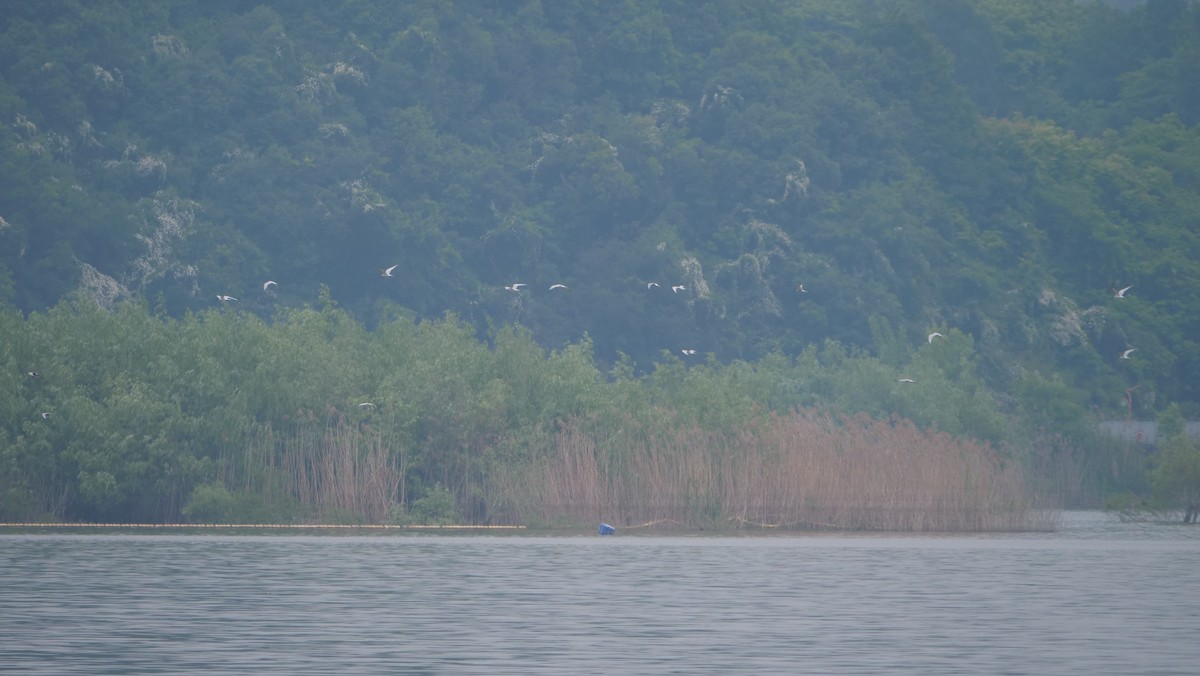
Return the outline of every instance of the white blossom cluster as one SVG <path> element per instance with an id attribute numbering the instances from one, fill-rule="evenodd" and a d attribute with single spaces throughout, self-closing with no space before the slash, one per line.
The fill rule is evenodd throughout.
<path id="1" fill-rule="evenodd" d="M 705 298 L 711 297 L 710 290 L 704 277 L 702 265 L 698 258 L 692 257 L 684 257 L 680 262 L 682 272 L 683 282 L 694 297 Z"/>
<path id="2" fill-rule="evenodd" d="M 998 324 L 992 319 L 983 317 L 980 321 L 979 344 L 981 347 L 994 348 L 1000 346 L 1001 334 Z"/>
<path id="3" fill-rule="evenodd" d="M 786 257 L 793 247 L 792 240 L 779 226 L 752 218 L 745 227 L 747 251 L 733 261 L 721 265 L 716 271 L 719 276 L 729 276 L 733 290 L 732 296 L 739 302 L 738 315 L 743 316 L 752 314 L 782 316 L 782 306 L 767 280 L 767 273 L 773 258 Z"/>
<path id="4" fill-rule="evenodd" d="M 155 157 L 148 155 L 142 155 L 133 165 L 134 169 L 137 174 L 142 176 L 146 176 L 157 173 L 161 176 L 165 175 L 166 167 L 165 163 Z"/>
<path id="5" fill-rule="evenodd" d="M 793 194 L 797 195 L 801 198 L 807 198 L 810 180 L 807 174 L 807 169 L 803 160 L 797 158 L 795 161 L 798 166 L 796 170 L 788 173 L 785 177 L 785 188 L 783 196 L 780 201 L 785 201 Z"/>
<path id="6" fill-rule="evenodd" d="M 525 168 L 534 175 L 548 154 L 547 149 L 556 150 L 576 142 L 578 136 L 574 134 L 559 134 L 547 131 L 543 131 L 536 137 L 535 142 L 541 144 L 541 151 L 539 156 Z M 607 146 L 613 163 L 619 169 L 624 172 L 624 167 L 620 161 L 618 148 L 607 139 L 597 134 L 596 137 Z M 566 121 L 560 121 L 561 124 Z"/>
<path id="7" fill-rule="evenodd" d="M 793 243 L 789 236 L 779 226 L 756 219 L 751 219 L 746 227 L 746 231 L 752 240 L 752 249 L 755 254 L 769 262 L 772 257 L 779 257 L 786 256 L 788 251 L 792 249 Z"/>
<path id="8" fill-rule="evenodd" d="M 141 289 L 148 283 L 169 273 L 176 279 L 191 279 L 193 296 L 198 292 L 198 269 L 192 265 L 185 265 L 177 260 L 176 248 L 186 237 L 194 221 L 195 202 L 176 198 L 166 198 L 157 196 L 150 201 L 149 210 L 153 221 L 147 224 L 152 228 L 148 234 L 137 234 L 138 239 L 145 245 L 145 252 L 133 261 L 130 276 L 136 288 Z"/>
<path id="9" fill-rule="evenodd" d="M 336 136 L 345 138 L 349 136 L 349 130 L 344 124 L 338 123 L 324 123 L 319 125 L 319 131 L 322 137 L 328 139 Z"/>
<path id="10" fill-rule="evenodd" d="M 235 147 L 222 152 L 222 158 L 230 163 L 247 159 L 252 159 L 256 156 L 253 151 L 239 147 Z"/>
<path id="11" fill-rule="evenodd" d="M 624 172 L 624 168 L 619 158 L 619 153 L 617 147 L 605 138 L 597 136 L 608 148 L 613 164 Z"/>
<path id="12" fill-rule="evenodd" d="M 682 101 L 669 101 L 659 100 L 652 104 L 650 113 L 654 120 L 657 127 L 662 129 L 684 125 L 690 117 L 691 111 L 690 107 Z"/>
<path id="13" fill-rule="evenodd" d="M 318 71 L 310 73 L 296 89 L 297 93 L 305 100 L 316 102 L 324 102 L 336 93 L 336 87 L 331 76 L 327 73 Z"/>
<path id="14" fill-rule="evenodd" d="M 341 188 L 349 192 L 352 207 L 366 213 L 386 206 L 386 201 L 373 189 L 365 178 L 359 178 L 352 181 L 345 181 L 340 184 Z"/>
<path id="15" fill-rule="evenodd" d="M 85 119 L 78 125 L 76 132 L 79 138 L 85 146 L 94 147 L 101 147 L 102 145 L 96 138 L 91 123 Z"/>
<path id="16" fill-rule="evenodd" d="M 40 135 L 37 125 L 23 115 L 17 114 L 14 119 L 13 127 L 24 140 L 16 144 L 16 148 L 25 152 L 34 157 L 41 157 L 47 152 L 61 159 L 70 157 L 72 145 L 69 137 L 55 132 L 50 132 Z"/>
<path id="17" fill-rule="evenodd" d="M 415 27 L 409 27 L 399 34 L 402 39 L 406 39 L 410 36 L 415 37 L 419 42 L 421 46 L 421 51 L 434 50 L 440 48 L 440 42 L 438 36 L 434 32 Z"/>
<path id="18" fill-rule="evenodd" d="M 38 129 L 35 123 L 19 113 L 14 120 L 13 127 L 22 133 L 26 138 L 30 138 L 38 133 Z"/>
<path id="19" fill-rule="evenodd" d="M 559 136 L 551 132 L 541 132 L 536 139 L 542 146 L 541 153 L 535 160 L 524 168 L 535 174 L 546 156 L 545 146 L 557 147 L 559 144 Z"/>
<path id="20" fill-rule="evenodd" d="M 724 106 L 732 99 L 741 97 L 734 88 L 717 84 L 715 84 L 712 92 L 703 94 L 700 101 L 700 108 L 704 109 L 715 106 Z"/>
<path id="21" fill-rule="evenodd" d="M 16 145 L 17 148 L 28 153 L 33 156 L 40 157 L 45 151 L 45 146 L 38 140 L 34 138 L 38 133 L 38 129 L 35 123 L 19 113 L 14 120 L 13 127 L 22 136 L 26 139 Z"/>
<path id="22" fill-rule="evenodd" d="M 94 78 L 106 88 L 119 88 L 123 86 L 123 77 L 119 69 L 114 68 L 112 72 L 100 66 L 92 63 L 91 67 Z"/>
<path id="23" fill-rule="evenodd" d="M 44 153 L 46 149 L 39 141 L 29 141 L 16 144 L 16 148 L 24 151 L 35 157 L 41 157 Z"/>
<path id="24" fill-rule="evenodd" d="M 367 76 L 364 72 L 345 62 L 336 62 L 330 66 L 330 73 L 335 80 L 348 80 L 356 84 L 365 85 L 367 82 Z"/>
<path id="25" fill-rule="evenodd" d="M 161 57 L 182 58 L 188 56 L 190 52 L 182 40 L 178 36 L 158 34 L 152 37 L 152 50 L 156 55 Z"/>
<path id="26" fill-rule="evenodd" d="M 684 126 L 689 118 L 691 110 L 686 104 L 680 101 L 672 101 L 660 100 L 653 103 L 648 115 L 627 115 L 626 119 L 633 125 L 640 129 L 643 141 L 648 145 L 657 149 L 663 145 L 662 136 L 663 131 L 673 128 Z"/>
<path id="27" fill-rule="evenodd" d="M 110 312 L 114 310 L 118 302 L 130 296 L 129 290 L 112 277 L 102 273 L 93 266 L 85 262 L 77 261 L 80 267 L 80 289 L 83 293 L 100 307 Z"/>
<path id="28" fill-rule="evenodd" d="M 728 274 L 732 280 L 732 297 L 739 301 L 738 316 L 761 315 L 782 316 L 782 307 L 777 297 L 773 292 L 765 275 L 769 262 L 769 257 L 757 255 L 747 252 L 734 261 L 725 264 L 718 270 L 718 274 Z"/>
<path id="29" fill-rule="evenodd" d="M 1053 312 L 1049 325 L 1049 336 L 1060 345 L 1065 346 L 1087 343 L 1086 329 L 1097 329 L 1103 326 L 1107 314 L 1103 307 L 1095 306 L 1082 310 L 1068 298 L 1060 297 L 1049 288 L 1043 287 L 1039 293 L 1038 304 L 1049 309 Z"/>
<path id="30" fill-rule="evenodd" d="M 160 180 L 164 180 L 167 169 L 167 165 L 163 160 L 148 153 L 143 153 L 135 144 L 128 144 L 124 150 L 120 160 L 106 160 L 103 165 L 106 169 L 115 169 L 123 167 L 129 167 L 139 176 L 150 176 L 157 175 Z"/>
<path id="31" fill-rule="evenodd" d="M 328 65 L 322 71 L 309 71 L 309 75 L 296 88 L 297 93 L 305 100 L 317 102 L 327 102 L 337 91 L 337 82 L 348 82 L 358 85 L 366 86 L 368 79 L 366 73 L 349 63 L 339 61 Z"/>
<path id="32" fill-rule="evenodd" d="M 70 138 L 65 135 L 54 132 L 50 132 L 45 135 L 45 142 L 52 154 L 60 159 L 66 159 L 70 157 L 72 149 L 72 144 Z"/>

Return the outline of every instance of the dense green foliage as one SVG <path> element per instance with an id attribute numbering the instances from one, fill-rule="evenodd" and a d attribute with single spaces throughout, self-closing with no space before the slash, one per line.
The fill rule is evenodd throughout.
<path id="1" fill-rule="evenodd" d="M 1075 460 L 1096 485 L 1122 475 L 1085 440 L 1095 417 L 1149 416 L 1173 403 L 1193 417 L 1200 405 L 1200 3 L 1154 0 L 1129 7 L 1064 0 L 780 0 L 297 2 L 9 0 L 0 11 L 0 372 L 3 513 L 48 513 L 90 518 L 159 518 L 279 509 L 280 500 L 243 505 L 243 493 L 269 495 L 281 485 L 243 457 L 251 449 L 305 448 L 405 455 L 401 504 L 443 514 L 445 490 L 470 514 L 473 465 L 573 416 L 661 416 L 681 424 L 742 424 L 759 411 L 811 406 L 903 418 L 1020 453 L 1035 447 L 1079 454 L 1047 435 L 1062 432 L 1093 456 Z M 349 496 L 321 516 L 367 509 Z"/>
<path id="2" fill-rule="evenodd" d="M 1172 406 L 1159 417 L 1159 432 L 1166 438 L 1151 474 L 1152 488 L 1151 501 L 1158 509 L 1170 511 L 1179 510 L 1185 523 L 1193 523 L 1200 519 L 1200 443 L 1186 433 L 1185 424 L 1177 406 Z"/>
<path id="3" fill-rule="evenodd" d="M 1157 432 L 1159 451 L 1151 460 L 1152 466 L 1148 474 L 1149 490 L 1110 495 L 1105 507 L 1115 512 L 1124 520 L 1151 521 L 1168 521 L 1181 520 L 1185 523 L 1200 523 L 1200 444 L 1194 434 L 1189 434 L 1179 406 L 1173 404 L 1159 416 Z"/>
<path id="4" fill-rule="evenodd" d="M 175 320 L 155 317 L 142 305 L 126 302 L 110 314 L 86 300 L 23 319 L 12 310 L 0 314 L 6 343 L 2 414 L 11 423 L 3 431 L 0 511 L 12 517 L 48 513 L 79 518 L 123 520 L 176 518 L 290 520 L 301 518 L 361 519 L 373 509 L 381 520 L 392 507 L 431 511 L 449 490 L 469 517 L 487 518 L 487 506 L 472 507 L 472 497 L 485 494 L 486 479 L 501 467 L 517 472 L 565 421 L 585 420 L 594 439 L 672 437 L 677 430 L 737 431 L 754 425 L 760 413 L 821 405 L 843 413 L 866 412 L 883 419 L 892 414 L 952 433 L 989 434 L 1003 444 L 1003 416 L 982 389 L 970 363 L 955 357 L 969 352 L 969 337 L 954 333 L 947 344 L 924 345 L 904 372 L 922 381 L 922 389 L 897 382 L 899 371 L 868 355 L 851 356 L 835 344 L 810 348 L 794 359 L 775 353 L 757 362 L 688 364 L 667 354 L 648 377 L 636 378 L 628 361 L 601 372 L 588 338 L 548 353 L 523 329 L 501 329 L 490 347 L 476 339 L 470 326 L 453 317 L 416 324 L 403 318 L 383 322 L 370 333 L 324 295 L 321 307 L 284 311 L 268 323 L 251 314 L 221 308 Z M 361 501 L 320 509 L 321 496 L 289 505 L 302 483 L 339 482 L 352 492 L 380 478 L 396 481 L 371 508 Z M 343 460 L 370 474 L 351 479 L 331 465 Z M 379 464 L 369 467 L 373 449 L 382 449 Z M 27 364 L 38 364 L 37 377 L 28 374 Z"/>

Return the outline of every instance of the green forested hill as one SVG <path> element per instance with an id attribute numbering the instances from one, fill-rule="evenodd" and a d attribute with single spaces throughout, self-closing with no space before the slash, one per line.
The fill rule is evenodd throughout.
<path id="1" fill-rule="evenodd" d="M 1074 432 L 1090 417 L 1152 416 L 1174 403 L 1193 414 L 1200 404 L 1200 3 L 1154 0 L 1123 9 L 1111 4 L 1036 0 L 783 0 L 296 2 L 9 0 L 0 4 L 0 303 L 30 318 L 6 320 L 5 357 L 17 382 L 33 361 L 72 363 L 62 338 L 26 335 L 69 320 L 44 314 L 60 303 L 134 304 L 173 330 L 237 313 L 296 328 L 301 308 L 319 306 L 371 329 L 452 315 L 489 344 L 516 324 L 546 350 L 584 350 L 610 385 L 640 375 L 667 393 L 670 369 L 707 362 L 715 377 L 737 379 L 737 368 L 774 373 L 773 384 L 747 395 L 762 407 L 822 406 L 900 417 L 998 443 L 1015 440 L 1012 426 Z M 903 376 L 943 386 L 918 404 L 890 389 Z M 22 403 L 5 413 L 8 444 L 31 439 Z M 282 413 L 265 407 L 246 419 L 279 427 Z M 338 396 L 374 396 L 379 383 L 358 382 Z"/>

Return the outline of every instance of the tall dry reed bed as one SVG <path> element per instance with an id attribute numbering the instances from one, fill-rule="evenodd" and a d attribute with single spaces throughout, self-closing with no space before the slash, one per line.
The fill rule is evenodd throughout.
<path id="1" fill-rule="evenodd" d="M 537 457 L 522 468 L 507 468 L 498 476 L 493 504 L 512 520 L 550 525 L 592 523 L 599 519 L 623 526 L 694 528 L 714 527 L 915 531 L 1002 531 L 1052 528 L 1054 517 L 1029 490 L 1019 465 L 1001 460 L 991 447 L 930 430 L 920 430 L 907 421 L 834 416 L 813 410 L 757 418 L 743 430 L 730 433 L 691 428 L 650 430 L 630 422 L 615 434 L 599 435 L 586 420 L 568 420 Z"/>
<path id="2" fill-rule="evenodd" d="M 223 482 L 242 492 L 259 495 L 268 500 L 280 495 L 297 506 L 304 516 L 317 520 L 344 520 L 380 523 L 388 518 L 393 504 L 404 499 L 405 454 L 392 450 L 379 433 L 367 433 L 340 422 L 319 431 L 303 431 L 281 435 L 266 427 L 247 446 L 240 465 L 226 461 Z"/>

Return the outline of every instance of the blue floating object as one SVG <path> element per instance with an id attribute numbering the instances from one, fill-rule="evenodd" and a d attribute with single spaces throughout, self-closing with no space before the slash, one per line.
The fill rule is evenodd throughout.
<path id="1" fill-rule="evenodd" d="M 615 533 L 615 528 L 607 523 L 601 523 L 598 530 L 598 535 L 611 535 Z"/>

